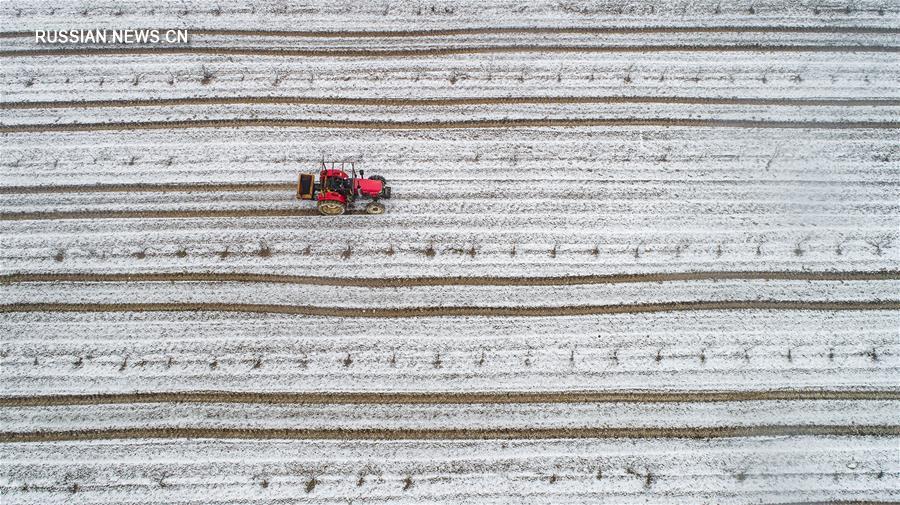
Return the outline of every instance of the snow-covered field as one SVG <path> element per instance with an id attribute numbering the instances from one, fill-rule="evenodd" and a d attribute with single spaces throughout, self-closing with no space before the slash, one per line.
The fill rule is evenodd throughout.
<path id="1" fill-rule="evenodd" d="M 900 3 L 870 0 L 834 2 L 656 0 L 395 2 L 79 1 L 16 0 L 0 4 L 0 382 L 0 502 L 6 503 L 731 503 L 735 504 L 900 501 L 900 246 Z M 385 215 L 322 217 L 293 197 L 298 171 L 313 172 L 322 159 L 358 160 L 369 175 L 383 174 L 394 190 Z M 183 27 L 193 32 L 190 46 L 79 47 L 35 45 L 33 29 Z"/>
<path id="2" fill-rule="evenodd" d="M 798 438 L 782 439 L 728 439 L 708 441 L 674 440 L 574 440 L 453 442 L 238 441 L 208 440 L 168 442 L 142 441 L 75 442 L 4 445 L 2 459 L 19 463 L 5 469 L 6 478 L 15 481 L 18 490 L 5 496 L 19 503 L 45 503 L 65 499 L 94 503 L 348 503 L 406 503 L 474 501 L 481 503 L 596 503 L 598 496 L 619 503 L 663 502 L 672 503 L 732 502 L 773 503 L 823 502 L 835 498 L 862 502 L 875 496 L 890 497 L 896 493 L 896 446 L 891 439 L 850 437 Z M 72 460 L 103 463 L 71 465 Z"/>
<path id="3" fill-rule="evenodd" d="M 609 390 L 756 390 L 802 388 L 847 389 L 889 389 L 896 383 L 898 314 L 894 311 L 857 312 L 723 311 L 540 318 L 438 318 L 383 320 L 207 313 L 81 314 L 75 313 L 6 315 L 11 342 L 6 345 L 5 386 L 9 394 L 100 393 L 112 391 L 198 390 L 272 391 L 360 391 Z M 297 329 L 296 320 L 304 320 L 304 328 Z"/>

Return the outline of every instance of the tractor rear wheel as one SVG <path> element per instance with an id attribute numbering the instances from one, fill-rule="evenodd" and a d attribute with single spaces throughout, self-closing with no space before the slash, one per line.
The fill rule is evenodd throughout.
<path id="1" fill-rule="evenodd" d="M 383 214 L 385 211 L 385 206 L 378 202 L 370 202 L 365 208 L 366 213 L 373 215 Z"/>
<path id="2" fill-rule="evenodd" d="M 343 215 L 346 211 L 346 206 L 345 204 L 335 200 L 322 200 L 317 203 L 319 213 L 323 215 Z"/>

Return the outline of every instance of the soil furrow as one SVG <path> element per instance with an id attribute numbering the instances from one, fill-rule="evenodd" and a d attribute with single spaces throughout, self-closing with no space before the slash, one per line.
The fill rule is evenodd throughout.
<path id="1" fill-rule="evenodd" d="M 564 96 L 431 98 L 425 99 L 379 98 L 304 97 L 300 96 L 238 96 L 234 97 L 207 97 L 116 100 L 36 101 L 0 103 L 0 109 L 87 108 L 154 107 L 203 105 L 279 104 L 284 105 L 319 105 L 407 107 L 487 105 L 552 104 L 679 104 L 703 105 L 798 106 L 900 106 L 900 99 L 889 98 L 879 99 L 817 99 L 759 98 L 632 96 L 583 97 L 568 97 Z"/>
<path id="2" fill-rule="evenodd" d="M 30 407 L 151 403 L 222 403 L 245 404 L 337 404 L 343 405 L 400 404 L 526 404 L 539 403 L 556 404 L 579 403 L 693 403 L 814 400 L 819 401 L 835 401 L 839 400 L 870 401 L 900 400 L 900 390 L 867 390 L 855 391 L 799 390 L 742 391 L 579 391 L 515 392 L 315 392 L 290 393 L 213 391 L 83 394 L 0 397 L 0 407 Z"/>
<path id="3" fill-rule="evenodd" d="M 218 29 L 188 29 L 192 35 L 267 37 L 340 38 L 410 38 L 470 35 L 529 34 L 587 34 L 591 35 L 689 33 L 793 33 L 816 34 L 893 34 L 900 33 L 900 29 L 889 27 L 854 26 L 659 26 L 645 26 L 641 27 L 501 27 L 459 28 L 424 30 L 392 30 L 368 31 L 364 30 L 344 31 L 266 30 Z M 0 39 L 33 37 L 35 32 L 27 31 L 0 32 Z"/>
<path id="4" fill-rule="evenodd" d="M 296 190 L 297 183 L 256 182 L 252 183 L 200 183 L 196 184 L 174 183 L 164 183 L 156 184 L 146 183 L 122 184 L 70 185 L 38 186 L 10 186 L 0 187 L 0 194 L 34 194 L 57 193 L 85 193 L 148 192 L 229 192 L 252 191 L 275 191 Z"/>
<path id="5" fill-rule="evenodd" d="M 318 211 L 313 208 L 299 208 L 297 209 L 250 209 L 240 210 L 236 209 L 178 210 L 130 210 L 108 211 L 73 211 L 6 213 L 0 215 L 0 221 L 41 220 L 86 219 L 139 219 L 162 218 L 226 218 L 249 217 L 289 217 L 318 215 Z"/>
<path id="6" fill-rule="evenodd" d="M 635 283 L 647 283 L 714 280 L 787 280 L 810 281 L 859 281 L 900 280 L 900 271 L 883 271 L 725 271 L 574 276 L 556 277 L 489 277 L 485 276 L 457 277 L 381 278 L 349 278 L 269 274 L 196 272 L 99 274 L 93 273 L 21 273 L 0 275 L 0 283 L 57 282 L 229 282 L 268 283 L 383 288 L 434 286 L 542 286 Z"/>
<path id="7" fill-rule="evenodd" d="M 827 311 L 850 310 L 900 310 L 900 301 L 790 301 L 768 300 L 744 300 L 740 301 L 704 301 L 546 307 L 488 307 L 464 306 L 393 308 L 357 308 L 289 305 L 217 303 L 22 303 L 0 305 L 0 313 L 29 312 L 221 312 L 267 313 L 331 317 L 364 318 L 465 317 L 542 317 L 687 311 L 724 310 L 804 310 Z"/>
<path id="8" fill-rule="evenodd" d="M 153 46 L 135 47 L 131 46 L 69 49 L 46 49 L 0 50 L 0 57 L 87 56 L 185 54 L 240 56 L 349 58 L 405 58 L 447 56 L 477 54 L 544 53 L 636 53 L 673 52 L 783 52 L 886 53 L 900 52 L 900 46 L 868 45 L 800 45 L 746 44 L 662 45 L 594 46 L 557 46 L 524 44 L 519 45 L 451 47 L 415 49 L 280 49 L 225 47 L 195 47 L 187 46 L 165 47 Z"/>
<path id="9" fill-rule="evenodd" d="M 324 120 L 306 119 L 241 119 L 216 119 L 194 120 L 98 123 L 5 124 L 0 126 L 0 133 L 18 133 L 64 131 L 68 132 L 118 130 L 186 129 L 195 128 L 287 127 L 306 128 L 402 130 L 516 128 L 531 127 L 554 127 L 637 126 L 778 129 L 900 129 L 900 122 L 886 121 L 794 121 L 661 118 L 598 118 L 568 119 L 564 118 L 437 121 Z"/>
<path id="10" fill-rule="evenodd" d="M 529 428 L 389 429 L 324 429 L 238 428 L 134 428 L 60 431 L 0 432 L 0 443 L 41 442 L 120 439 L 170 439 L 201 438 L 224 439 L 371 440 L 467 440 L 512 439 L 597 438 L 671 438 L 694 439 L 787 436 L 861 436 L 894 437 L 900 435 L 900 425 L 869 426 L 851 425 L 761 425 L 742 427 L 660 428 Z"/>

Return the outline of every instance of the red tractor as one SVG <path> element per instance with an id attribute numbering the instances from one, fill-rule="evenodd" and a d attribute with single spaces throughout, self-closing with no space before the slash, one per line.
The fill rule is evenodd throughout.
<path id="1" fill-rule="evenodd" d="M 388 200 L 391 196 L 391 188 L 387 186 L 385 178 L 376 175 L 368 178 L 364 177 L 364 171 L 360 170 L 358 178 L 353 162 L 327 162 L 323 161 L 318 183 L 315 179 L 315 174 L 299 174 L 297 198 L 305 200 L 316 200 L 319 213 L 323 215 L 343 215 L 358 196 L 372 198 L 371 202 L 366 205 L 365 210 L 366 214 L 383 214 L 386 207 L 378 200 L 383 198 Z M 349 167 L 350 174 L 346 173 Z"/>

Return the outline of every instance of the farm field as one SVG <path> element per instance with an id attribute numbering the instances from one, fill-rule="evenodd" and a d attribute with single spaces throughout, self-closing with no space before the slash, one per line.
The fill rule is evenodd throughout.
<path id="1" fill-rule="evenodd" d="M 148 2 L 93 0 L 59 4 L 33 0 L 0 3 L 0 382 L 0 503 L 11 504 L 80 503 L 722 503 L 871 503 L 900 501 L 900 339 L 900 5 L 895 2 L 625 2 L 621 0 L 539 2 Z M 322 160 L 354 161 L 370 175 L 383 175 L 394 190 L 384 215 L 319 216 L 313 204 L 295 199 L 298 173 L 317 171 Z M 36 45 L 33 30 L 109 27 L 189 29 L 190 45 Z"/>

